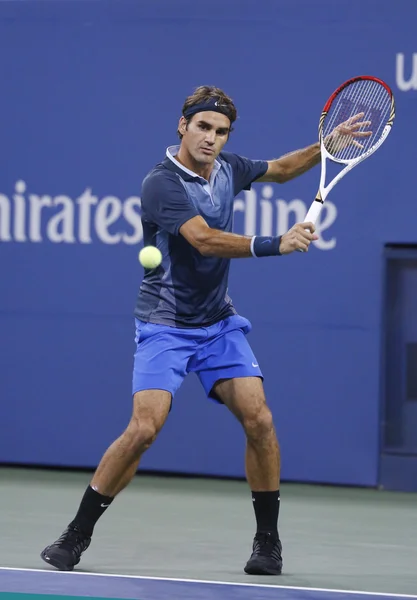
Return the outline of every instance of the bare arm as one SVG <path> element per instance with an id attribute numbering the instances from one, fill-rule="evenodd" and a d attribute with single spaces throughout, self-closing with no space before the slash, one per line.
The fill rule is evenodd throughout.
<path id="1" fill-rule="evenodd" d="M 179 231 L 182 236 L 195 248 L 204 256 L 214 256 L 224 258 L 245 258 L 252 257 L 251 246 L 252 238 L 241 235 L 225 232 L 215 229 L 209 227 L 204 219 L 200 216 L 196 216 L 182 225 Z M 312 223 L 295 224 L 289 231 L 279 239 L 279 254 L 288 254 L 296 250 L 300 250 L 307 251 L 312 240 L 318 239 L 318 236 L 312 234 L 315 228 Z M 260 238 L 261 241 L 271 240 L 271 245 L 274 245 L 274 240 L 278 240 L 278 238 Z"/>
<path id="2" fill-rule="evenodd" d="M 180 234 L 184 236 L 186 240 L 204 256 L 216 256 L 224 258 L 246 258 L 252 256 L 251 249 L 251 238 L 241 235 L 225 232 L 215 229 L 210 228 L 204 219 L 200 216 L 196 216 L 185 223 L 180 229 Z"/>
<path id="3" fill-rule="evenodd" d="M 268 168 L 265 174 L 256 181 L 260 182 L 269 182 L 284 183 L 304 173 L 313 167 L 320 163 L 321 158 L 320 151 L 320 145 L 317 143 L 306 148 L 294 151 L 279 158 L 268 162 Z"/>
<path id="4" fill-rule="evenodd" d="M 303 149 L 297 150 L 272 161 L 268 161 L 268 168 L 265 174 L 256 181 L 263 182 L 270 182 L 283 183 L 292 179 L 304 173 L 321 162 L 320 143 L 318 142 Z M 370 131 L 360 131 L 364 127 L 370 127 L 371 121 L 362 121 L 363 113 L 358 113 L 337 126 L 325 139 L 325 143 L 328 150 L 333 154 L 350 144 L 352 144 L 360 148 L 364 147 L 355 138 L 364 138 L 368 137 L 373 133 Z"/>

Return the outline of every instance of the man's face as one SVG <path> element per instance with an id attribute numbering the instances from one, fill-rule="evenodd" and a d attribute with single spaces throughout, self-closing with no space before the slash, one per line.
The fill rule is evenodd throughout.
<path id="1" fill-rule="evenodd" d="M 181 117 L 179 124 L 179 131 L 183 136 L 181 144 L 196 162 L 204 164 L 214 163 L 215 160 L 227 141 L 231 126 L 230 121 L 226 115 L 212 111 L 204 111 L 194 115 L 188 125 L 184 117 Z"/>

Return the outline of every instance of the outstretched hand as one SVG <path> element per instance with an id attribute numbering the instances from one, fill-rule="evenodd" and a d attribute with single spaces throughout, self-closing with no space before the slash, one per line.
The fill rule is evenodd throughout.
<path id="1" fill-rule="evenodd" d="M 371 125 L 371 121 L 364 121 L 360 120 L 364 117 L 363 111 L 353 116 L 336 126 L 334 130 L 326 137 L 324 143 L 325 147 L 330 154 L 334 155 L 347 147 L 352 145 L 360 149 L 364 147 L 358 140 L 358 138 L 367 138 L 372 135 L 372 130 L 361 131 L 362 128 L 367 128 Z"/>

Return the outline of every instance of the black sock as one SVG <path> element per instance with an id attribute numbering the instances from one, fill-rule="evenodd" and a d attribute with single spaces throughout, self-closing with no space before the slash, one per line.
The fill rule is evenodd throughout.
<path id="1" fill-rule="evenodd" d="M 280 493 L 278 489 L 277 491 L 257 492 L 252 491 L 252 497 L 257 525 L 257 532 L 269 532 L 278 535 L 278 520 L 280 501 Z"/>
<path id="2" fill-rule="evenodd" d="M 80 530 L 88 536 L 92 535 L 95 524 L 113 500 L 113 498 L 102 495 L 90 486 L 88 486 L 85 492 L 74 520 L 69 524 L 78 526 Z"/>

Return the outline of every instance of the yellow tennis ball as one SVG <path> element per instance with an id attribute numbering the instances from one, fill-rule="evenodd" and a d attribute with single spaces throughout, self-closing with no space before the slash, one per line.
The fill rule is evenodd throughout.
<path id="1" fill-rule="evenodd" d="M 160 251 L 157 247 L 153 246 L 145 246 L 140 250 L 139 255 L 139 261 L 144 268 L 149 269 L 153 269 L 160 265 L 162 260 L 162 255 Z"/>

